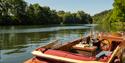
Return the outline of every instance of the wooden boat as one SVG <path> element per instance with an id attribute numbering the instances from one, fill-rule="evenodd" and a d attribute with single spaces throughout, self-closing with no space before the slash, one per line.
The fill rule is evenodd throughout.
<path id="1" fill-rule="evenodd" d="M 123 62 L 122 58 L 125 51 L 124 52 L 125 48 L 125 38 L 121 37 L 123 36 L 118 36 L 109 34 L 107 35 L 102 35 L 97 38 L 99 42 L 93 43 L 93 46 L 91 46 L 87 43 L 89 42 L 90 42 L 90 36 L 84 38 L 80 38 L 72 41 L 71 42 L 67 42 L 61 45 L 59 45 L 58 46 L 57 41 L 53 43 L 51 43 L 45 46 L 37 48 L 37 49 L 32 52 L 32 53 L 34 56 L 34 57 L 24 62 L 25 63 L 88 63 L 86 62 L 93 63 L 121 63 Z M 101 57 L 97 60 L 95 56 L 100 52 L 101 52 L 99 48 L 99 50 L 96 49 L 100 47 L 101 46 L 97 46 L 103 43 L 104 41 L 104 40 L 108 42 L 109 43 L 105 45 L 108 46 L 109 46 L 110 51 L 112 51 L 112 53 L 108 55 Z M 84 44 L 83 44 L 83 40 L 85 42 L 86 40 L 86 43 Z M 81 44 L 83 45 L 78 46 L 80 44 Z"/>

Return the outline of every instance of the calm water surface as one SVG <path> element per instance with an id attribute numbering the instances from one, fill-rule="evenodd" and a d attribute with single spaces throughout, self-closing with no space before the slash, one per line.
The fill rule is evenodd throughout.
<path id="1" fill-rule="evenodd" d="M 70 26 L 0 26 L 0 63 L 22 63 L 26 60 L 32 57 L 31 51 L 40 46 L 48 44 L 51 40 L 59 39 L 61 42 L 65 42 L 70 41 L 72 40 L 80 37 L 80 34 L 84 34 L 83 35 L 90 31 L 91 28 L 94 28 L 89 25 L 78 25 L 76 26 L 72 25 Z"/>

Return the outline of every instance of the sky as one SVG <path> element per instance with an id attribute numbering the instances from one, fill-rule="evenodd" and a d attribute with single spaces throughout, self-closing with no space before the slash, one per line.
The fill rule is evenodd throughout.
<path id="1" fill-rule="evenodd" d="M 29 4 L 39 3 L 41 6 L 48 6 L 52 9 L 59 11 L 59 10 L 63 10 L 68 12 L 68 11 L 72 12 L 76 12 L 80 10 L 81 11 L 83 11 L 91 15 L 93 15 L 97 13 L 101 12 L 105 10 L 111 9 L 114 7 L 112 5 L 114 1 L 112 0 L 24 0 Z"/>

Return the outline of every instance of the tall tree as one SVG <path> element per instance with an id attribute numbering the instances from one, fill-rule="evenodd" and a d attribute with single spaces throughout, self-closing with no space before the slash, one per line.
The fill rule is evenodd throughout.
<path id="1" fill-rule="evenodd" d="M 102 24 L 104 19 L 104 21 L 110 20 L 106 18 L 110 18 L 110 17 L 112 10 L 111 8 L 110 10 L 106 10 L 96 14 L 93 16 L 92 15 L 93 21 L 93 23 Z M 110 14 L 109 15 L 109 13 L 110 13 Z"/>
<path id="2" fill-rule="evenodd" d="M 27 14 L 29 18 L 29 22 L 31 22 L 33 24 L 40 24 L 41 22 L 40 23 L 41 19 L 39 19 L 43 16 L 41 15 L 42 13 L 41 9 L 43 8 L 38 4 L 32 4 L 34 5 L 31 4 L 27 9 Z"/>
<path id="3" fill-rule="evenodd" d="M 59 18 L 60 24 L 63 24 L 64 23 L 64 19 L 63 21 L 65 12 L 63 11 L 58 11 L 57 14 Z"/>
<path id="4" fill-rule="evenodd" d="M 23 0 L 1 0 L 0 3 L 0 9 L 2 13 L 1 12 L 2 16 L 6 17 L 4 18 L 3 20 L 4 21 L 5 20 L 6 22 L 6 19 L 4 19 L 7 18 L 12 17 L 10 18 L 12 19 L 7 21 L 12 21 L 11 20 L 18 22 L 16 23 L 21 23 L 22 20 L 21 20 L 25 14 L 26 13 L 25 10 L 26 6 L 26 2 Z M 8 22 L 7 24 L 9 24 Z"/>
<path id="5" fill-rule="evenodd" d="M 89 19 L 89 15 L 82 11 L 78 11 L 76 15 L 76 16 L 78 19 L 78 23 L 83 24 L 87 24 L 89 22 L 88 17 Z M 88 21 L 88 22 L 87 23 L 87 21 Z"/>
<path id="6" fill-rule="evenodd" d="M 111 19 L 112 22 L 125 22 L 125 0 L 114 0 L 113 6 L 114 6 L 112 14 L 110 19 Z"/>
<path id="7" fill-rule="evenodd" d="M 111 21 L 111 23 L 115 23 L 115 22 L 120 23 L 120 26 L 121 24 L 124 24 L 125 21 L 125 0 L 114 0 L 113 6 L 115 7 L 113 8 L 112 15 L 111 14 L 110 21 Z M 121 23 L 120 23 L 121 22 Z"/>
<path id="8" fill-rule="evenodd" d="M 55 10 L 51 10 L 49 7 L 45 6 L 40 6 L 40 5 L 36 3 L 37 4 L 33 4 L 27 5 L 27 3 L 23 0 L 0 0 L 0 24 L 3 24 L 8 25 L 8 24 L 12 25 L 17 24 L 15 25 L 20 24 L 24 25 L 29 24 L 36 24 L 34 25 L 39 24 L 61 24 L 59 23 L 63 24 L 61 23 L 66 24 L 82 24 L 89 23 L 89 22 L 91 19 L 90 15 L 89 15 L 82 11 L 78 11 L 77 13 L 73 13 L 61 11 L 57 12 Z"/>

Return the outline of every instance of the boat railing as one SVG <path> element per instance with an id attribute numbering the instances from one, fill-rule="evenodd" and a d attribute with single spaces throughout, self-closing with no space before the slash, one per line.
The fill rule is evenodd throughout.
<path id="1" fill-rule="evenodd" d="M 63 45 L 63 42 L 62 41 L 58 39 L 57 41 L 56 39 L 56 43 L 53 45 L 52 45 L 51 49 L 56 49 Z"/>
<path id="2" fill-rule="evenodd" d="M 53 49 L 55 45 L 59 43 L 59 40 L 56 39 L 51 41 L 46 45 L 41 47 L 46 48 Z"/>
<path id="3" fill-rule="evenodd" d="M 57 49 L 64 46 L 65 45 L 66 45 L 70 43 L 75 42 L 78 43 L 79 41 L 80 39 L 85 40 L 82 38 L 80 38 L 74 39 L 70 41 L 66 40 L 61 38 L 62 39 L 56 39 L 52 40 L 46 45 L 42 46 L 42 48 L 53 49 Z M 77 41 L 78 41 L 78 42 L 77 42 Z"/>

